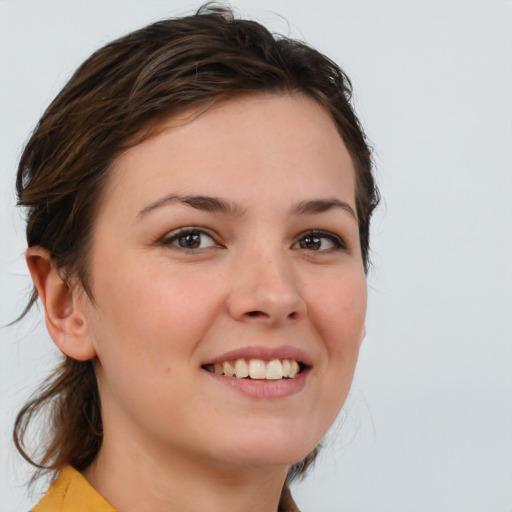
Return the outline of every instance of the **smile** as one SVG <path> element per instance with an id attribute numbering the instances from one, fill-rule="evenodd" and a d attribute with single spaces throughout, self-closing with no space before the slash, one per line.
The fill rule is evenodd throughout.
<path id="1" fill-rule="evenodd" d="M 239 359 L 226 361 L 203 365 L 202 368 L 211 373 L 228 377 L 240 379 L 267 380 L 274 381 L 284 379 L 293 379 L 304 370 L 306 366 L 304 363 L 291 359 L 274 359 L 269 361 L 265 361 L 261 359 L 251 359 L 247 360 Z"/>

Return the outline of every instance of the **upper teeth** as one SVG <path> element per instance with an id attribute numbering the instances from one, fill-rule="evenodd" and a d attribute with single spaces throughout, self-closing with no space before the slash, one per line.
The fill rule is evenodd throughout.
<path id="1" fill-rule="evenodd" d="M 243 359 L 238 359 L 234 361 L 227 361 L 205 366 L 206 369 L 219 375 L 223 375 L 231 377 L 244 378 L 249 377 L 252 379 L 278 380 L 284 378 L 294 378 L 298 373 L 300 369 L 298 361 L 287 359 L 281 360 L 277 359 L 266 361 L 259 359 L 251 359 L 247 361 Z"/>

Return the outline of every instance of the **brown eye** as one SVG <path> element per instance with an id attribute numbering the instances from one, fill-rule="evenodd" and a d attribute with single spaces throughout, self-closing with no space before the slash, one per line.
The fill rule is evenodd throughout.
<path id="1" fill-rule="evenodd" d="M 313 232 L 304 233 L 293 246 L 295 248 L 311 251 L 319 251 L 317 252 L 340 250 L 346 249 L 346 245 L 340 237 L 333 233 L 318 231 L 311 231 Z"/>
<path id="2" fill-rule="evenodd" d="M 191 233 L 180 237 L 176 240 L 177 244 L 181 247 L 193 249 L 199 248 L 201 244 L 201 235 L 196 233 Z"/>
<path id="3" fill-rule="evenodd" d="M 299 244 L 300 248 L 305 249 L 314 250 L 318 250 L 321 248 L 322 242 L 320 238 L 316 237 L 305 237 L 299 241 Z"/>
<path id="4" fill-rule="evenodd" d="M 215 243 L 213 239 L 209 234 L 197 229 L 179 229 L 168 234 L 162 241 L 162 245 L 169 245 L 178 248 L 187 249 L 189 250 L 204 249 L 215 246 Z"/>

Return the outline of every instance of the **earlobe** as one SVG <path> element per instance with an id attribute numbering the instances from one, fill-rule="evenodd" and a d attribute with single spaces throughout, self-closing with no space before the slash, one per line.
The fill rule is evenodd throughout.
<path id="1" fill-rule="evenodd" d="M 47 250 L 40 247 L 30 247 L 26 252 L 26 261 L 33 280 L 44 308 L 47 328 L 54 342 L 63 353 L 77 360 L 87 360 L 93 358 L 96 354 L 87 324 L 83 303 L 78 296 L 82 292 L 71 287 L 63 278 L 61 274 L 55 267 Z"/>

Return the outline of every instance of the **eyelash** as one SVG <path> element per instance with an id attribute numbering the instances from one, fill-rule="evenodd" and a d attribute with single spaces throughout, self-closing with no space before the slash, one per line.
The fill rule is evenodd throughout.
<path id="1" fill-rule="evenodd" d="M 206 231 L 200 228 L 190 227 L 186 227 L 174 231 L 166 235 L 159 243 L 165 246 L 172 246 L 191 253 L 195 253 L 202 249 L 206 249 L 211 247 L 218 246 L 215 242 L 214 237 Z M 302 249 L 307 251 L 316 252 L 331 252 L 339 250 L 347 250 L 347 245 L 341 237 L 330 232 L 319 230 L 313 230 L 302 233 L 292 246 L 292 248 Z M 201 237 L 205 236 L 212 241 L 211 245 L 204 247 L 189 247 L 181 245 L 177 243 L 180 239 L 184 239 L 191 235 L 199 235 L 197 239 L 201 244 Z M 313 244 L 322 244 L 322 239 L 326 239 L 334 246 L 326 249 L 314 249 L 310 247 L 306 247 L 300 246 L 300 243 L 308 239 L 313 240 Z"/>

